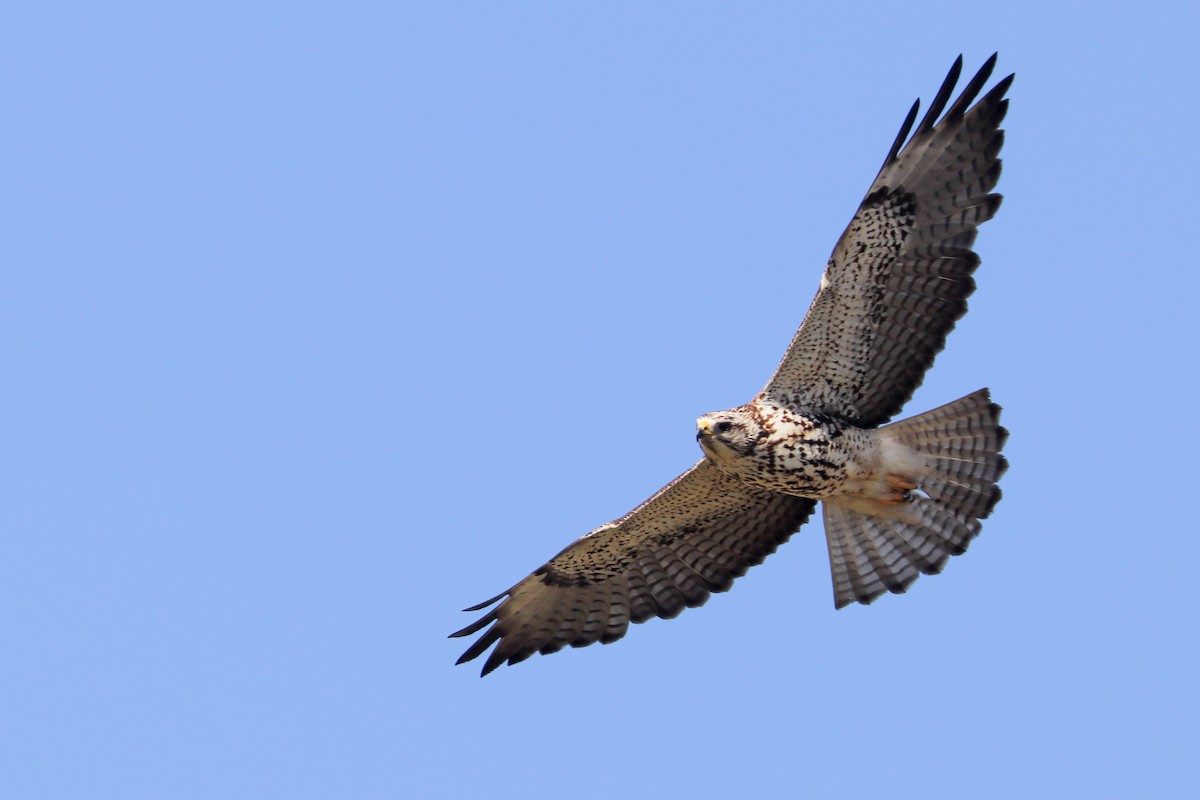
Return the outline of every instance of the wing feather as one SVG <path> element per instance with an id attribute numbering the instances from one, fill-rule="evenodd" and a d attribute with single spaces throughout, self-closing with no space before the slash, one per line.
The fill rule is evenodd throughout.
<path id="1" fill-rule="evenodd" d="M 999 128 L 1008 107 L 1004 96 L 1014 76 L 1003 79 L 976 102 L 996 63 L 993 54 L 947 109 L 961 70 L 961 57 L 956 61 L 923 118 L 907 139 L 919 106 L 914 104 L 863 202 L 834 249 L 815 299 L 763 396 L 792 408 L 834 414 L 866 427 L 881 425 L 897 413 L 918 387 L 956 321 L 965 313 L 979 259 L 972 249 L 978 226 L 995 215 L 1002 197 L 992 192 L 1000 177 L 1003 133 Z"/>
<path id="2" fill-rule="evenodd" d="M 703 460 L 629 514 L 582 537 L 514 587 L 469 611 L 479 611 L 499 601 L 499 605 L 452 636 L 461 637 L 484 632 L 463 654 L 458 663 L 475 659 L 496 643 L 482 670 L 484 675 L 504 663 L 515 664 L 536 652 L 551 653 L 566 646 L 581 647 L 597 641 L 608 643 L 622 637 L 630 624 L 654 617 L 672 618 L 687 608 L 703 604 L 712 593 L 725 591 L 751 566 L 759 563 L 801 526 L 814 509 L 814 501 L 755 489 L 725 475 Z"/>

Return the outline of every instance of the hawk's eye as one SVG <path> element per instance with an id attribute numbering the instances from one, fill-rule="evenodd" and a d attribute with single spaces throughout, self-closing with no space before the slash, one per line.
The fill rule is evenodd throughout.
<path id="1" fill-rule="evenodd" d="M 728 432 L 732 428 L 732 424 L 727 421 L 722 421 L 717 423 L 712 427 L 716 434 L 723 434 Z"/>

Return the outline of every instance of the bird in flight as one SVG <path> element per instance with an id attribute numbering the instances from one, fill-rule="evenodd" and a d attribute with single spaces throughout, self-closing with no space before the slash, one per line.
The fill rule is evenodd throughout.
<path id="1" fill-rule="evenodd" d="M 795 533 L 821 501 L 836 607 L 871 602 L 885 592 L 902 593 L 922 574 L 940 573 L 950 556 L 963 553 L 1000 497 L 997 481 L 1008 466 L 1000 452 L 1007 436 L 986 388 L 909 419 L 888 424 L 919 386 L 957 320 L 965 313 L 980 259 L 972 249 L 979 225 L 994 217 L 1002 199 L 992 191 L 999 180 L 1009 75 L 976 101 L 994 69 L 994 54 L 950 104 L 963 64 L 959 56 L 916 129 L 919 101 L 912 106 L 879 172 L 830 257 L 809 310 L 767 386 L 746 405 L 700 416 L 695 434 L 704 458 L 629 513 L 584 535 L 514 586 L 467 611 L 492 610 L 451 637 L 482 633 L 456 663 L 471 661 L 494 645 L 481 674 L 533 655 L 621 639 L 630 625 L 655 617 L 671 618 L 721 592 Z"/>

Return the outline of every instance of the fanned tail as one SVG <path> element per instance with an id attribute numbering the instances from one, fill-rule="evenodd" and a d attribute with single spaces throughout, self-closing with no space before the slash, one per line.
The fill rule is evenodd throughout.
<path id="1" fill-rule="evenodd" d="M 1007 431 L 999 425 L 1000 407 L 990 401 L 986 388 L 946 405 L 879 429 L 879 436 L 901 445 L 921 464 L 920 474 L 910 476 L 917 487 L 906 504 L 880 508 L 880 514 L 864 513 L 862 504 L 822 503 L 834 586 L 835 604 L 838 609 L 852 602 L 869 603 L 885 592 L 903 593 L 920 574 L 940 573 L 950 556 L 964 553 L 1001 496 L 997 482 L 1008 466 L 1000 452 L 1007 438 Z"/>

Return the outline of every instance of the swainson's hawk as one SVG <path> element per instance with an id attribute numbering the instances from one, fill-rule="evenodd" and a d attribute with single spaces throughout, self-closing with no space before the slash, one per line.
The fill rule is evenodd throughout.
<path id="1" fill-rule="evenodd" d="M 912 107 L 877 176 L 829 259 L 810 309 L 768 385 L 748 405 L 699 417 L 696 435 L 705 457 L 632 512 L 583 536 L 510 589 L 468 611 L 499 604 L 453 637 L 483 632 L 458 661 L 472 660 L 496 643 L 481 672 L 570 646 L 612 642 L 624 635 L 630 622 L 672 617 L 722 591 L 790 537 L 822 501 L 836 607 L 871 602 L 886 591 L 903 593 L 921 573 L 939 573 L 950 555 L 962 554 L 1001 495 L 996 483 L 1007 466 L 1000 452 L 1007 435 L 986 389 L 902 422 L 887 424 L 918 387 L 956 321 L 965 313 L 979 259 L 972 249 L 978 226 L 993 217 L 1000 204 L 997 185 L 1010 74 L 974 103 L 993 70 L 994 54 L 947 108 L 962 67 L 959 57 L 924 117 L 913 131 L 919 103 Z"/>

